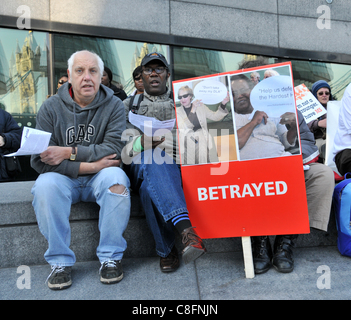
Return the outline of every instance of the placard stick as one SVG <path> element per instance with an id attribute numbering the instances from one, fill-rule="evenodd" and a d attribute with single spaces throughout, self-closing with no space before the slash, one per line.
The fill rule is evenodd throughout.
<path id="1" fill-rule="evenodd" d="M 252 253 L 251 242 L 251 238 L 249 237 L 242 237 L 242 243 L 244 259 L 245 272 L 246 278 L 254 278 L 254 269 Z"/>

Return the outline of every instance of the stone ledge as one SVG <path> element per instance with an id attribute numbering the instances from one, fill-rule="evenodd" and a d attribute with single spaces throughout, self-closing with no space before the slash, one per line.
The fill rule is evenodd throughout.
<path id="1" fill-rule="evenodd" d="M 47 242 L 40 232 L 36 222 L 35 214 L 32 205 L 33 196 L 30 192 L 34 182 L 18 182 L 0 183 L 0 268 L 11 267 L 22 265 L 46 264 L 43 255 L 47 248 Z M 95 252 L 99 242 L 98 219 L 99 206 L 95 203 L 85 203 L 81 202 L 72 206 L 70 221 L 71 221 L 71 248 L 75 253 L 78 261 L 97 260 Z M 154 240 L 148 226 L 137 194 L 132 193 L 132 209 L 130 221 L 124 235 L 128 245 L 124 256 L 128 258 L 156 256 Z M 332 211 L 328 233 L 312 229 L 310 234 L 300 235 L 297 240 L 296 247 L 336 246 L 337 234 L 334 215 Z M 240 238 L 224 238 L 220 239 L 204 239 L 208 252 L 236 252 L 242 250 Z M 176 236 L 176 245 L 181 252 L 181 244 L 180 235 Z"/>

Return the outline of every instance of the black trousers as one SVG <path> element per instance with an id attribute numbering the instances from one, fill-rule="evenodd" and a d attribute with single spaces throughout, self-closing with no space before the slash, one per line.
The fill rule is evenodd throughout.
<path id="1" fill-rule="evenodd" d="M 346 149 L 336 154 L 338 155 L 335 156 L 335 163 L 338 170 L 341 175 L 343 176 L 347 173 L 350 172 L 351 174 L 351 149 Z"/>

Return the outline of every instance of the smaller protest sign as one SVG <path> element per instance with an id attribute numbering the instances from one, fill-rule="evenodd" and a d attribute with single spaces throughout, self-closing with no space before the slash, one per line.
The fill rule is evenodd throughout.
<path id="1" fill-rule="evenodd" d="M 294 88 L 295 92 L 296 107 L 302 114 L 307 124 L 308 123 L 317 119 L 322 116 L 328 112 L 326 110 L 304 84 L 302 84 Z"/>

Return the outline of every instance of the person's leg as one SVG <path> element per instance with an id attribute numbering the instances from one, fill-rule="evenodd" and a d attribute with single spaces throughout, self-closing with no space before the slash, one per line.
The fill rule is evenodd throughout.
<path id="1" fill-rule="evenodd" d="M 164 257 L 168 255 L 173 245 L 169 240 L 174 238 L 170 236 L 170 227 L 156 219 L 155 209 L 163 218 L 164 222 L 173 221 L 176 228 L 182 225 L 182 230 L 177 230 L 183 235 L 183 243 L 186 250 L 183 251 L 183 257 L 186 262 L 192 261 L 206 251 L 202 242 L 193 229 L 188 216 L 188 212 L 182 187 L 180 171 L 178 167 L 173 160 L 165 159 L 163 162 L 159 155 L 167 159 L 168 155 L 163 152 L 159 154 L 159 150 L 149 150 L 142 152 L 139 156 L 130 166 L 130 175 L 134 188 L 138 189 L 145 208 L 146 216 L 151 215 L 147 219 L 154 235 L 156 243 L 162 243 L 162 247 L 158 254 Z M 180 215 L 182 219 L 174 219 Z M 164 252 L 164 248 L 169 249 Z M 161 239 L 158 235 L 162 235 Z M 189 259 L 185 259 L 188 255 Z"/>
<path id="2" fill-rule="evenodd" d="M 79 201 L 79 184 L 77 180 L 57 173 L 47 173 L 39 175 L 32 189 L 32 194 L 34 195 L 33 204 L 40 231 L 48 241 L 48 248 L 44 255 L 45 259 L 52 266 L 52 271 L 48 278 L 48 285 L 50 289 L 63 289 L 67 288 L 72 284 L 71 277 L 71 267 L 76 261 L 74 252 L 69 248 L 71 236 L 71 232 L 69 223 L 69 219 L 71 204 Z"/>
<path id="3" fill-rule="evenodd" d="M 270 240 L 268 236 L 253 236 L 255 237 L 251 237 L 252 245 L 252 253 L 253 257 L 254 267 L 255 274 L 261 274 L 266 272 L 271 268 L 272 264 L 271 260 L 272 260 L 273 255 Z"/>
<path id="4" fill-rule="evenodd" d="M 69 223 L 69 219 L 71 204 L 79 201 L 79 189 L 78 191 L 79 182 L 66 176 L 56 173 L 49 172 L 39 175 L 32 189 L 34 210 L 37 218 L 39 228 L 41 232 L 48 241 L 48 249 L 45 253 L 44 257 L 50 265 L 65 266 L 72 266 L 76 260 L 75 255 L 69 247 L 71 236 L 71 232 Z"/>
<path id="5" fill-rule="evenodd" d="M 172 223 L 166 221 L 153 202 L 152 196 L 155 191 L 151 190 L 149 183 L 149 177 L 144 173 L 148 166 L 157 165 L 157 164 L 144 164 L 144 156 L 145 152 L 140 153 L 129 166 L 127 171 L 130 177 L 132 189 L 139 192 L 141 202 L 145 212 L 146 220 L 155 240 L 157 254 L 161 257 L 167 257 L 171 251 L 174 244 L 175 238 Z M 156 176 L 151 177 L 153 183 L 162 182 L 162 178 L 156 171 Z M 150 160 L 146 159 L 146 163 L 149 161 L 152 163 L 152 159 Z M 162 191 L 166 193 L 166 190 Z"/>
<path id="6" fill-rule="evenodd" d="M 294 268 L 293 249 L 295 247 L 295 243 L 298 235 L 278 235 L 275 237 L 274 248 L 274 252 L 272 262 L 273 265 L 276 270 L 283 273 L 288 273 L 292 272 Z"/>
<path id="7" fill-rule="evenodd" d="M 326 231 L 328 226 L 332 204 L 332 200 L 335 184 L 334 174 L 331 168 L 319 163 L 312 163 L 309 170 L 304 171 L 306 191 L 310 226 L 311 227 Z"/>
<path id="8" fill-rule="evenodd" d="M 111 167 L 102 170 L 84 182 L 85 177 L 82 177 L 82 182 L 85 187 L 82 192 L 82 201 L 95 201 L 100 206 L 99 219 L 99 224 L 100 238 L 99 245 L 97 249 L 97 255 L 102 266 L 100 271 L 101 275 L 101 281 L 104 283 L 114 283 L 119 281 L 123 278 L 123 274 L 121 266 L 121 261 L 127 245 L 123 235 L 128 223 L 130 214 L 130 204 L 129 179 L 121 168 L 115 167 Z"/>
<path id="9" fill-rule="evenodd" d="M 339 172 L 343 177 L 346 173 L 351 172 L 351 149 L 346 149 L 336 154 L 335 159 L 335 163 Z"/>
<path id="10" fill-rule="evenodd" d="M 123 235 L 128 223 L 130 215 L 130 206 L 129 179 L 121 168 L 117 167 L 110 167 L 102 170 L 93 176 L 87 184 L 85 189 L 82 194 L 82 201 L 95 202 L 100 206 L 99 219 L 99 224 L 100 238 L 99 245 L 97 249 L 97 255 L 101 263 L 110 260 L 121 260 L 127 245 Z"/>

